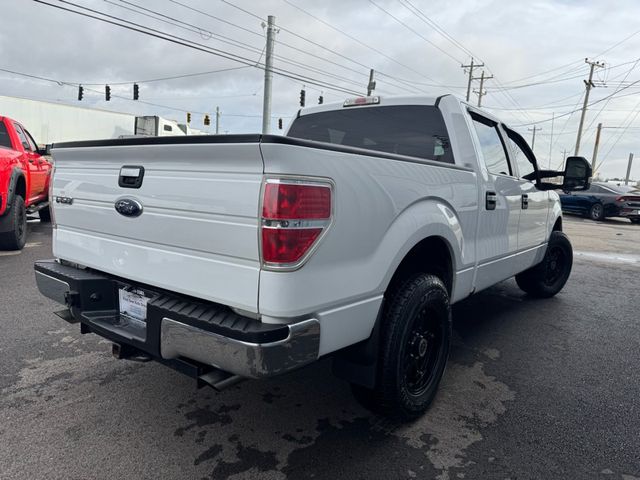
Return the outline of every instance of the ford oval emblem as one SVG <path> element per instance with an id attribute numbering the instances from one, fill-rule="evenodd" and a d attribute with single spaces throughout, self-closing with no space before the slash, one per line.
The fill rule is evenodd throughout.
<path id="1" fill-rule="evenodd" d="M 136 200 L 129 198 L 120 198 L 115 203 L 115 210 L 119 213 L 124 216 L 131 217 L 137 217 L 142 214 L 143 208 L 140 202 Z"/>

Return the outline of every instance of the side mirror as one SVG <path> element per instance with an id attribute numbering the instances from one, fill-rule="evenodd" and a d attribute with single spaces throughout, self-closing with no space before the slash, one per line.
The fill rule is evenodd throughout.
<path id="1" fill-rule="evenodd" d="M 538 181 L 535 187 L 540 190 L 561 190 L 566 193 L 573 191 L 580 191 L 589 189 L 591 181 L 592 172 L 592 168 L 585 158 L 581 157 L 567 157 L 564 171 L 546 170 L 541 170 L 537 171 Z M 549 179 L 552 181 L 544 182 L 540 181 L 540 179 Z M 562 183 L 559 182 L 562 178 Z"/>
<path id="2" fill-rule="evenodd" d="M 565 170 L 563 175 L 564 179 L 562 186 L 563 191 L 579 191 L 586 190 L 590 187 L 592 172 L 591 166 L 584 157 L 572 157 L 566 158 Z"/>
<path id="3" fill-rule="evenodd" d="M 38 146 L 36 153 L 37 153 L 42 156 L 50 156 L 51 154 L 51 144 L 49 144 L 42 146 Z"/>

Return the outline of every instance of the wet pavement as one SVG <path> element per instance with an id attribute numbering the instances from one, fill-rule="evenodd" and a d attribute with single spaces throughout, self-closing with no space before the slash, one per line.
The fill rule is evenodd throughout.
<path id="1" fill-rule="evenodd" d="M 69 325 L 50 313 L 59 307 L 38 294 L 34 284 L 32 266 L 34 260 L 51 257 L 50 230 L 32 221 L 28 246 L 20 253 L 0 252 L 1 289 L 0 316 L 0 479 L 220 479 L 291 479 L 492 478 L 509 479 L 594 478 L 631 480 L 640 478 L 640 274 L 640 226 L 617 221 L 593 222 L 567 216 L 564 223 L 577 251 L 572 277 L 563 292 L 553 299 L 537 300 L 525 296 L 511 279 L 454 306 L 454 345 L 441 388 L 429 413 L 412 424 L 398 424 L 369 413 L 352 399 L 348 385 L 330 375 L 330 359 L 270 381 L 246 381 L 220 393 L 195 387 L 194 381 L 158 364 L 117 361 L 110 356 L 109 343 L 94 335 L 80 335 L 78 325 Z"/>

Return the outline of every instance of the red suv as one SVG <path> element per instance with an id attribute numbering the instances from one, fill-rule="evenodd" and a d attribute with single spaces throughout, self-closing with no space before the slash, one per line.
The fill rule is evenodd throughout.
<path id="1" fill-rule="evenodd" d="M 17 122 L 7 117 L 0 116 L 0 249 L 19 250 L 25 245 L 27 229 L 27 213 L 39 212 L 40 220 L 46 222 L 50 221 L 50 213 L 48 201 L 48 191 L 52 168 L 51 162 L 41 156 L 47 152 L 38 148 L 33 138 L 25 128 Z"/>

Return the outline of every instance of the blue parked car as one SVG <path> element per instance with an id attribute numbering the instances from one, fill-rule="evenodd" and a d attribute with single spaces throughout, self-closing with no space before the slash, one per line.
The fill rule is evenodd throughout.
<path id="1" fill-rule="evenodd" d="M 562 210 L 568 213 L 573 213 L 583 215 L 595 220 L 602 220 L 607 217 L 621 217 L 628 218 L 633 223 L 640 223 L 640 191 L 635 187 L 594 182 L 588 190 L 560 194 Z"/>

